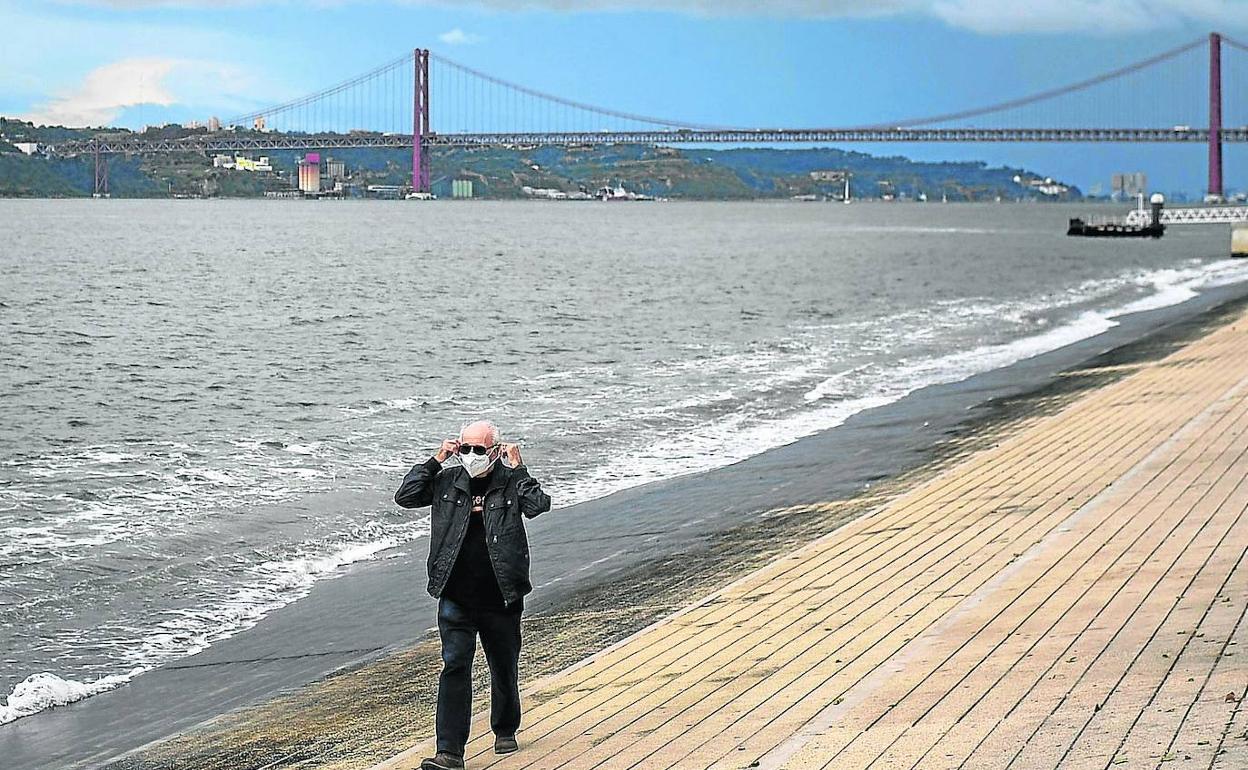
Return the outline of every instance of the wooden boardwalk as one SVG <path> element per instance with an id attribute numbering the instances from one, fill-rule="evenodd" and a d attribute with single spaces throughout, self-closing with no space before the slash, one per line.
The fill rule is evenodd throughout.
<path id="1" fill-rule="evenodd" d="M 526 689 L 520 753 L 496 758 L 484 713 L 476 718 L 467 756 L 468 768 L 561 768 L 1021 768 L 1248 768 L 1248 621 L 1248 315 L 1159 361 L 1137 365 L 1131 375 L 1081 398 L 1057 414 L 1030 419 L 1012 438 L 978 453 L 880 508 L 584 661 Z M 414 768 L 432 749 L 430 740 L 382 765 L 388 768 Z"/>

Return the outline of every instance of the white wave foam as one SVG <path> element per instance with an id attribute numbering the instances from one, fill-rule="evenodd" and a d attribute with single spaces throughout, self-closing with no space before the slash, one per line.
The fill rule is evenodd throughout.
<path id="1" fill-rule="evenodd" d="M 637 409 L 635 413 L 640 416 L 662 415 L 675 410 L 689 409 L 708 406 L 732 400 L 736 395 L 734 391 L 728 390 L 720 390 L 708 394 L 691 396 L 671 404 L 666 404 L 650 407 L 644 407 Z"/>
<path id="2" fill-rule="evenodd" d="M 1152 289 L 1149 294 L 1109 310 L 1083 312 L 1067 322 L 1006 343 L 982 346 L 887 368 L 858 368 L 835 374 L 803 393 L 804 400 L 815 407 L 775 418 L 738 412 L 681 432 L 678 455 L 673 453 L 670 435 L 628 451 L 632 460 L 625 468 L 615 464 L 600 465 L 583 477 L 568 479 L 553 492 L 563 507 L 596 498 L 640 484 L 725 466 L 841 424 L 858 412 L 892 403 L 925 386 L 954 382 L 1087 339 L 1115 327 L 1124 315 L 1174 305 L 1196 296 L 1200 288 L 1248 280 L 1248 264 L 1241 260 L 1223 260 L 1193 267 L 1132 273 L 1122 279 L 1101 283 L 1116 291 L 1130 284 Z M 819 403 L 850 378 L 856 394 L 830 404 Z M 1077 287 L 1060 306 L 1075 305 L 1095 297 L 1090 285 Z M 739 354 L 713 360 L 716 367 L 729 364 L 746 369 L 759 367 Z M 809 360 L 794 365 L 804 375 L 809 373 Z M 1045 309 L 1054 303 L 1015 303 Z M 1001 313 L 1002 305 L 981 309 L 985 313 Z M 791 382 L 802 377 L 782 377 Z"/>
<path id="3" fill-rule="evenodd" d="M 843 386 L 851 377 L 864 371 L 867 367 L 863 365 L 836 373 L 826 378 L 813 388 L 806 392 L 802 397 L 807 401 L 811 402 L 818 401 L 841 391 Z"/>
<path id="4" fill-rule="evenodd" d="M 269 469 L 269 473 L 276 476 L 293 476 L 302 479 L 314 479 L 324 477 L 328 475 L 326 472 L 318 469 L 298 467 L 274 467 Z"/>
<path id="5" fill-rule="evenodd" d="M 136 459 L 134 455 L 129 455 L 113 452 L 98 451 L 85 453 L 85 458 L 94 462 L 106 464 L 113 464 L 130 462 Z"/>
<path id="6" fill-rule="evenodd" d="M 303 552 L 285 558 L 262 562 L 249 569 L 248 580 L 225 597 L 196 607 L 165 610 L 165 618 L 153 627 L 131 629 L 136 637 L 131 643 L 116 642 L 112 645 L 122 650 L 120 658 L 131 667 L 127 672 L 105 676 L 87 683 L 64 679 L 47 672 L 34 674 L 16 686 L 0 710 L 0 725 L 53 707 L 66 705 L 123 685 L 140 674 L 171 661 L 191 656 L 222 640 L 255 626 L 267 615 L 307 595 L 318 581 L 341 576 L 349 565 L 372 559 L 429 533 L 427 516 L 411 522 L 366 527 L 359 540 L 345 540 L 327 545 L 308 545 Z"/>
<path id="7" fill-rule="evenodd" d="M 166 611 L 167 618 L 145 633 L 139 644 L 131 647 L 124 655 L 127 660 L 146 669 L 200 652 L 212 644 L 253 627 L 270 613 L 307 595 L 318 581 L 342 576 L 345 566 L 376 558 L 380 554 L 408 543 L 428 533 L 428 521 L 427 517 L 410 522 L 369 529 L 364 539 L 343 541 L 327 546 L 307 546 L 304 551 L 279 560 L 268 560 L 249 569 L 249 580 L 231 594 L 204 607 Z"/>
<path id="8" fill-rule="evenodd" d="M 0 526 L 0 555 L 18 553 L 36 561 L 89 558 L 98 546 L 124 539 L 156 538 L 172 530 L 184 532 L 207 518 L 255 504 L 291 500 L 300 493 L 322 491 L 337 474 L 332 468 L 346 453 L 325 451 L 322 442 L 289 443 L 253 438 L 236 438 L 222 443 L 235 451 L 202 445 L 190 453 L 185 442 L 152 441 L 138 450 L 114 444 L 102 444 L 8 462 L 35 489 L 77 489 L 85 479 L 91 481 L 90 497 L 51 495 L 17 487 L 0 488 L 0 509 L 22 509 L 26 502 L 56 500 L 58 504 L 31 506 L 40 513 L 36 521 L 46 529 L 33 539 L 20 539 L 22 531 Z"/>
<path id="9" fill-rule="evenodd" d="M 243 480 L 237 478 L 229 473 L 213 468 L 204 468 L 189 467 L 179 469 L 174 472 L 176 476 L 196 479 L 229 486 L 240 486 L 244 484 Z"/>
<path id="10" fill-rule="evenodd" d="M 383 402 L 382 406 L 388 409 L 399 411 L 406 411 L 416 407 L 422 403 L 422 399 L 411 397 L 402 398 L 388 399 Z"/>
<path id="11" fill-rule="evenodd" d="M 126 673 L 107 676 L 87 683 L 64 679 L 49 672 L 33 674 L 15 686 L 0 709 L 0 725 L 5 724 L 50 708 L 66 705 L 115 688 L 129 681 L 144 670 L 137 667 Z"/>
<path id="12" fill-rule="evenodd" d="M 284 447 L 285 451 L 297 454 L 306 455 L 315 455 L 321 446 L 321 442 L 310 442 L 306 444 L 289 444 Z"/>

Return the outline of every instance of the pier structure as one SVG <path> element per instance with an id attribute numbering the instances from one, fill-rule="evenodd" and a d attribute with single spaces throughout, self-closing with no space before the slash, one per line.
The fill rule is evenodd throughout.
<path id="1" fill-rule="evenodd" d="M 1163 225 L 1196 225 L 1248 223 L 1248 205 L 1211 205 L 1209 206 L 1181 207 L 1166 207 L 1161 210 L 1159 220 Z M 1153 215 L 1151 211 L 1142 207 L 1138 207 L 1128 213 L 1124 222 L 1129 225 L 1144 225 L 1151 221 Z"/>
<path id="2" fill-rule="evenodd" d="M 1129 227 L 1144 227 L 1150 222 L 1157 222 L 1164 226 L 1173 225 L 1230 225 L 1230 256 L 1239 258 L 1248 257 L 1248 205 L 1215 205 L 1162 208 L 1159 213 L 1144 208 L 1141 195 L 1139 205 L 1127 214 L 1123 222 Z"/>

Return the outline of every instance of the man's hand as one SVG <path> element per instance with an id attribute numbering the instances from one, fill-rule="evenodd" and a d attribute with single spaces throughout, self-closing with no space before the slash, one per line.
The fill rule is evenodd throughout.
<path id="1" fill-rule="evenodd" d="M 518 444 L 512 443 L 504 443 L 501 447 L 509 465 L 514 468 L 523 464 Z"/>
<path id="2" fill-rule="evenodd" d="M 455 439 L 445 439 L 442 443 L 434 458 L 440 463 L 445 463 L 449 457 L 457 453 L 459 446 L 459 441 Z"/>

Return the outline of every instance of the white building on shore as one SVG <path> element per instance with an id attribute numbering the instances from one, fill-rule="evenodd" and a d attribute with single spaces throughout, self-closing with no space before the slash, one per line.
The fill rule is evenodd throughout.
<path id="1" fill-rule="evenodd" d="M 213 168 L 220 168 L 243 171 L 256 172 L 272 172 L 273 170 L 268 156 L 261 156 L 258 160 L 239 155 L 232 156 L 221 154 L 216 154 L 213 159 Z"/>

